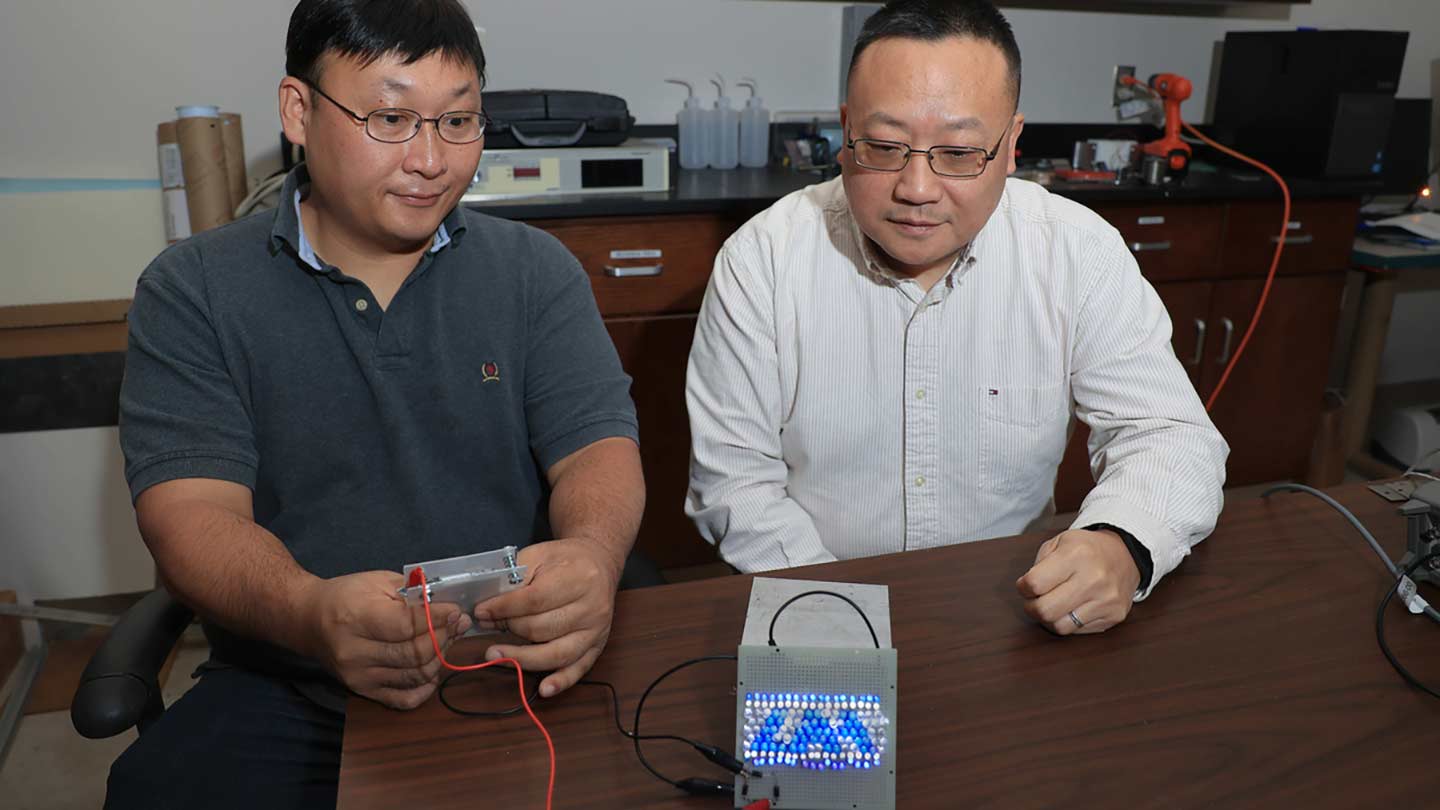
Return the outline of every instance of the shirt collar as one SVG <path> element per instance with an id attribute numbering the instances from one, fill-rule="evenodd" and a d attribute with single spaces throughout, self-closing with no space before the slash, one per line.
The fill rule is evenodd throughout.
<path id="1" fill-rule="evenodd" d="M 888 286 L 897 287 L 911 279 L 890 269 L 879 256 L 870 239 L 864 234 L 850 208 L 841 181 L 838 177 L 835 181 L 839 187 L 839 191 L 833 199 L 832 205 L 825 207 L 833 226 L 846 233 L 856 246 L 861 260 L 861 272 L 873 281 Z M 953 288 L 956 281 L 979 262 L 987 235 L 996 217 L 994 212 L 973 240 L 961 250 L 942 279 L 944 290 Z M 1008 193 L 1002 193 L 1002 198 L 995 211 L 1006 208 L 1008 203 Z"/>
<path id="2" fill-rule="evenodd" d="M 271 235 L 271 246 L 277 249 L 284 245 L 290 246 L 301 261 L 314 270 L 324 272 L 325 266 L 316 254 L 304 231 L 303 221 L 300 215 L 300 202 L 310 181 L 306 166 L 302 163 L 291 171 L 284 182 L 280 194 L 280 200 L 291 200 L 291 205 L 279 205 Z M 463 213 L 458 205 L 440 222 L 428 253 L 436 253 L 457 239 L 466 229 Z"/>

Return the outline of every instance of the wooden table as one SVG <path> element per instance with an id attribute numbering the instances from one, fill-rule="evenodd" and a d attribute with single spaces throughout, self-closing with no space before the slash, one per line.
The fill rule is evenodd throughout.
<path id="1" fill-rule="evenodd" d="M 1237 504 L 1223 514 L 1216 532 L 1118 628 L 1096 636 L 1055 638 L 1026 619 L 1013 586 L 1044 537 L 1036 535 L 797 569 L 784 576 L 888 584 L 900 671 L 897 805 L 902 808 L 1253 807 L 1351 808 L 1424 805 L 1440 785 L 1432 753 L 1440 748 L 1440 703 L 1405 685 L 1376 649 L 1374 610 L 1390 583 L 1380 561 L 1340 515 L 1307 494 L 1283 494 Z M 405 714 L 354 698 L 344 734 L 340 808 L 542 808 L 547 767 L 544 743 L 526 716 L 482 720 L 452 715 L 435 701 Z M 592 675 L 618 685 L 623 709 L 631 714 L 645 684 L 676 662 L 704 654 L 734 653 L 741 634 L 751 577 L 736 576 L 621 593 L 613 637 Z M 557 745 L 556 808 L 723 808 L 724 800 L 686 797 L 643 771 L 615 727 L 606 690 L 579 685 L 538 709 Z M 669 679 L 647 702 L 643 731 L 676 733 L 728 747 L 733 744 L 734 663 L 695 666 Z M 1440 629 L 1392 604 L 1387 627 L 1392 650 L 1424 681 L 1440 684 Z M 1395 558 L 1404 547 L 1404 523 L 1394 507 L 1359 484 L 1330 490 L 1363 519 Z M 646 754 L 671 778 L 724 775 L 688 748 L 672 743 L 646 743 Z M 494 708 L 515 702 L 513 673 L 454 692 L 454 699 Z"/>

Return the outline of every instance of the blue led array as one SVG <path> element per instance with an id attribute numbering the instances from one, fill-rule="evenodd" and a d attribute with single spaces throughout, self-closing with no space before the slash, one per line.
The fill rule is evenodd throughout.
<path id="1" fill-rule="evenodd" d="M 745 694 L 743 759 L 753 767 L 791 767 L 818 770 L 870 769 L 879 766 L 887 745 L 886 727 L 890 724 L 878 696 L 808 693 L 769 693 L 751 692 Z"/>

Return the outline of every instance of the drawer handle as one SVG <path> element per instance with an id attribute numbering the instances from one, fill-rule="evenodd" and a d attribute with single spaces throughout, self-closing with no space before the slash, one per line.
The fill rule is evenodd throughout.
<path id="1" fill-rule="evenodd" d="M 1137 224 L 1142 226 L 1159 225 L 1165 224 L 1166 218 L 1162 215 L 1155 215 L 1153 216 L 1142 216 L 1137 218 Z"/>
<path id="2" fill-rule="evenodd" d="M 615 260 L 663 259 L 663 250 L 659 249 L 617 249 L 609 251 L 609 259 Z"/>
<path id="3" fill-rule="evenodd" d="M 1207 330 L 1207 326 L 1206 321 L 1200 318 L 1195 318 L 1194 321 L 1196 333 L 1196 343 L 1194 356 L 1189 365 L 1197 366 L 1201 363 Z"/>
<path id="4" fill-rule="evenodd" d="M 663 271 L 663 263 L 644 266 L 625 266 L 605 265 L 604 272 L 607 277 L 617 278 L 651 277 L 660 276 Z"/>
<path id="5" fill-rule="evenodd" d="M 1132 251 L 1136 253 L 1155 251 L 1169 251 L 1172 247 L 1172 241 L 1166 240 L 1167 241 L 1149 242 L 1132 242 L 1129 246 Z"/>
<path id="6" fill-rule="evenodd" d="M 1284 244 L 1288 246 L 1293 245 L 1306 245 L 1314 242 L 1314 234 L 1306 234 L 1302 235 L 1285 237 Z M 1272 244 L 1276 243 L 1280 241 L 1280 237 L 1276 236 L 1271 236 L 1270 240 Z"/>
<path id="7" fill-rule="evenodd" d="M 1222 318 L 1221 320 L 1224 331 L 1224 337 L 1222 346 L 1221 355 L 1217 360 L 1217 364 L 1224 365 L 1229 361 L 1230 357 L 1231 347 L 1235 326 L 1233 321 L 1228 318 Z"/>

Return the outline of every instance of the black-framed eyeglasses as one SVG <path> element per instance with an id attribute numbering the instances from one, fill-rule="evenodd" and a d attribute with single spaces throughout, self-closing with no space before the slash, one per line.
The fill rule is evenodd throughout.
<path id="1" fill-rule="evenodd" d="M 301 79 L 305 84 L 356 121 L 363 124 L 367 135 L 375 140 L 387 143 L 404 143 L 415 137 L 426 122 L 434 124 L 438 135 L 444 141 L 459 145 L 475 142 L 481 138 L 489 121 L 488 116 L 479 111 L 450 111 L 433 118 L 426 118 L 417 111 L 405 108 L 381 108 L 362 116 L 351 110 L 326 93 L 313 82 Z"/>
<path id="2" fill-rule="evenodd" d="M 845 145 L 850 148 L 857 164 L 863 168 L 883 172 L 899 172 L 906 168 L 912 155 L 926 155 L 931 168 L 937 175 L 958 178 L 973 178 L 981 175 L 989 163 L 995 159 L 1014 122 L 1013 117 L 991 151 L 976 147 L 939 145 L 926 150 L 918 150 L 903 142 L 866 138 L 850 138 Z"/>

